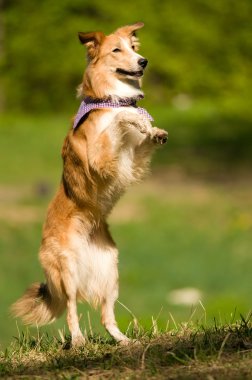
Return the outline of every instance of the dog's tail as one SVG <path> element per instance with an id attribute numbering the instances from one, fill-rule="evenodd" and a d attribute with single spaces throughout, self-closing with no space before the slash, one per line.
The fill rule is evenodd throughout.
<path id="1" fill-rule="evenodd" d="M 19 299 L 12 305 L 11 310 L 12 314 L 16 317 L 20 317 L 24 324 L 29 324 L 41 326 L 52 322 L 62 314 L 64 310 L 66 305 L 66 301 L 62 298 L 57 297 L 52 295 L 47 284 L 41 283 L 34 283 L 26 290 L 23 296 Z"/>

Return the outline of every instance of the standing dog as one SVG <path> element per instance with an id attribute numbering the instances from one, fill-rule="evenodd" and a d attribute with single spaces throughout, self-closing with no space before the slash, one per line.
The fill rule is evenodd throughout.
<path id="1" fill-rule="evenodd" d="M 24 323 L 40 325 L 47 324 L 55 320 L 67 307 L 67 320 L 72 339 L 72 344 L 76 346 L 84 344 L 85 340 L 80 329 L 77 312 L 77 301 L 87 301 L 95 307 L 101 305 L 101 322 L 116 341 L 126 344 L 130 340 L 118 329 L 114 314 L 114 304 L 118 296 L 118 251 L 109 231 L 106 220 L 114 205 L 129 185 L 141 179 L 147 170 L 151 155 L 156 145 L 167 141 L 167 132 L 151 126 L 149 114 L 143 109 L 136 106 L 136 101 L 143 96 L 141 88 L 141 78 L 148 61 L 138 54 L 138 41 L 134 32 L 144 26 L 141 22 L 120 28 L 107 37 L 101 32 L 79 33 L 79 40 L 87 47 L 88 63 L 79 92 L 84 98 L 73 125 L 64 142 L 62 153 L 64 165 L 62 179 L 58 192 L 49 207 L 47 218 L 43 230 L 43 234 L 39 257 L 45 273 L 46 283 L 34 283 L 12 307 L 13 314 L 22 318 Z"/>

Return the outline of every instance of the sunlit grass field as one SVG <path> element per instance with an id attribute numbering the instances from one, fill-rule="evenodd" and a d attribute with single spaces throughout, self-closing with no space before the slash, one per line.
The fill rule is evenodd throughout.
<path id="1" fill-rule="evenodd" d="M 172 153 L 172 137 L 176 132 L 171 126 L 170 140 L 164 148 L 166 152 L 157 151 L 155 161 L 163 159 L 162 166 L 155 165 L 152 175 L 144 182 L 132 188 L 119 202 L 110 218 L 111 231 L 120 251 L 120 300 L 131 312 L 118 303 L 116 308 L 119 325 L 125 330 L 132 319 L 132 312 L 143 326 L 150 327 L 154 318 L 162 329 L 174 328 L 174 324 L 194 319 L 201 319 L 212 325 L 215 317 L 219 322 L 231 322 L 241 314 L 246 315 L 251 308 L 252 234 L 252 198 L 251 193 L 252 177 L 225 172 L 214 178 L 201 168 L 201 175 L 185 172 L 183 162 L 190 161 L 190 157 L 180 157 L 178 164 L 168 155 Z M 1 300 L 0 317 L 0 344 L 3 348 L 24 327 L 9 316 L 9 307 L 31 282 L 43 280 L 43 274 L 39 266 L 37 255 L 40 243 L 42 226 L 48 204 L 60 180 L 61 170 L 60 149 L 70 121 L 66 116 L 17 117 L 11 116 L 1 117 L 0 160 L 0 296 Z M 83 329 L 104 332 L 99 326 L 99 313 L 92 311 L 85 305 L 79 305 Z M 65 330 L 65 317 L 46 329 L 52 334 L 58 335 L 58 328 Z"/>

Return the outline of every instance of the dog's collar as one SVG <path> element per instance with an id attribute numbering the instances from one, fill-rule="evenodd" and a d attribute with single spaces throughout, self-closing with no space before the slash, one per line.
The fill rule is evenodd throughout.
<path id="1" fill-rule="evenodd" d="M 109 108 L 127 107 L 131 106 L 136 108 L 139 114 L 143 115 L 143 116 L 151 121 L 153 121 L 153 120 L 152 116 L 143 108 L 139 107 L 138 108 L 136 104 L 137 100 L 141 99 L 144 97 L 141 95 L 135 98 L 121 98 L 123 99 L 117 98 L 119 99 L 114 100 L 110 98 L 102 99 L 98 99 L 87 97 L 83 100 L 76 115 L 74 120 L 73 129 L 77 128 L 85 115 L 94 109 Z"/>

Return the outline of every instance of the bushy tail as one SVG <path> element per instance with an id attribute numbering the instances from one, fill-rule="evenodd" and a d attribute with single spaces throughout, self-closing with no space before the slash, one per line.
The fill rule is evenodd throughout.
<path id="1" fill-rule="evenodd" d="M 34 283 L 27 289 L 23 296 L 19 299 L 12 305 L 11 310 L 12 314 L 17 317 L 20 317 L 25 324 L 29 324 L 41 326 L 52 322 L 58 317 L 62 314 L 65 308 L 65 300 L 57 297 L 53 297 L 49 290 L 47 284 L 39 283 Z"/>

